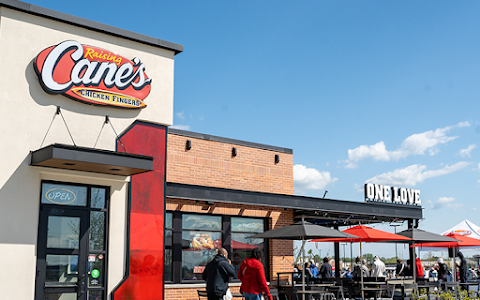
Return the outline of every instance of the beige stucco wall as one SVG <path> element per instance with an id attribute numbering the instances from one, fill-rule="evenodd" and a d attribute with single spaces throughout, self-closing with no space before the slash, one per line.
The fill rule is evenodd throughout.
<path id="1" fill-rule="evenodd" d="M 137 118 L 171 126 L 173 118 L 173 84 L 174 52 L 70 25 L 5 8 L 0 9 L 0 166 L 0 271 L 0 299 L 32 300 L 34 296 L 34 289 L 36 262 L 36 249 L 39 209 L 40 181 L 44 179 L 111 186 L 109 273 L 108 291 L 111 291 L 124 275 L 125 221 L 128 177 L 34 167 L 29 166 L 29 151 L 39 149 L 56 110 L 59 105 L 77 146 L 93 147 L 107 114 L 119 134 Z M 66 40 L 75 40 L 80 43 L 106 49 L 128 58 L 139 57 L 146 67 L 146 73 L 152 80 L 150 95 L 145 100 L 147 108 L 140 110 L 130 110 L 93 106 L 74 101 L 61 95 L 50 95 L 44 92 L 33 69 L 32 61 L 41 50 Z M 54 143 L 73 144 L 61 117 L 57 115 L 42 146 Z M 104 129 L 97 144 L 97 148 L 115 150 L 115 136 L 109 124 Z"/>

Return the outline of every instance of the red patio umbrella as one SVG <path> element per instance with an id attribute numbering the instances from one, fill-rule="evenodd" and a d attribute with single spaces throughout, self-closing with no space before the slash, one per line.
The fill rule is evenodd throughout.
<path id="1" fill-rule="evenodd" d="M 464 235 L 454 234 L 455 233 L 451 233 L 444 235 L 450 237 L 457 240 L 458 241 L 444 242 L 438 242 L 422 243 L 414 245 L 417 247 L 428 247 L 449 248 L 471 247 L 478 246 L 480 246 L 480 240 L 475 238 L 468 237 Z"/>
<path id="2" fill-rule="evenodd" d="M 464 235 L 457 234 L 453 233 L 449 233 L 444 236 L 450 237 L 454 239 L 456 239 L 456 241 L 444 242 L 438 242 L 422 243 L 414 245 L 417 247 L 426 247 L 449 248 L 454 248 L 467 247 L 480 246 L 480 240 L 475 238 L 471 238 Z M 456 273 L 456 265 L 455 263 L 453 264 L 454 274 Z M 454 275 L 454 280 L 452 281 L 455 281 L 455 277 Z"/>
<path id="3" fill-rule="evenodd" d="M 407 241 L 411 240 L 411 238 L 383 231 L 362 225 L 358 225 L 347 229 L 342 231 L 342 232 L 351 234 L 356 236 L 359 238 L 335 239 L 314 239 L 309 242 L 345 242 L 345 241 L 354 243 L 357 242 L 373 242 L 396 241 Z"/>
<path id="4" fill-rule="evenodd" d="M 366 226 L 362 225 L 358 225 L 347 229 L 342 231 L 342 232 L 357 236 L 359 238 L 335 239 L 314 239 L 309 242 L 348 242 L 353 243 L 357 242 L 360 243 L 360 258 L 362 254 L 361 242 L 375 242 L 398 241 L 411 241 L 411 238 L 383 231 Z M 364 298 L 363 291 L 363 272 L 360 272 L 361 276 L 362 298 Z"/>

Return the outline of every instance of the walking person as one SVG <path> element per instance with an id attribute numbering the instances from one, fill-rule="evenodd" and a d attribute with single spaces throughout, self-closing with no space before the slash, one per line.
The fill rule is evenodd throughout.
<path id="1" fill-rule="evenodd" d="M 206 281 L 206 285 L 207 295 L 208 300 L 222 300 L 228 289 L 228 284 L 230 277 L 235 277 L 235 269 L 231 262 L 228 258 L 228 254 L 227 250 L 223 248 L 219 248 L 216 255 L 207 265 L 202 275 L 202 279 Z"/>
<path id="2" fill-rule="evenodd" d="M 246 300 L 261 300 L 262 293 L 271 300 L 273 299 L 268 288 L 267 281 L 266 283 L 265 273 L 263 265 L 260 261 L 263 258 L 264 254 L 263 250 L 259 248 L 254 248 L 251 253 L 251 258 L 246 258 L 242 263 L 238 272 L 237 277 L 242 283 L 240 288 L 241 294 L 242 292 Z"/>

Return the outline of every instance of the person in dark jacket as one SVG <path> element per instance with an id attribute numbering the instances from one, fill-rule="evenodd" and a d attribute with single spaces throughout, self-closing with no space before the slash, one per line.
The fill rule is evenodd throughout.
<path id="1" fill-rule="evenodd" d="M 272 300 L 272 296 L 270 292 L 266 281 L 264 268 L 262 263 L 260 261 L 263 257 L 263 250 L 259 248 L 253 248 L 251 254 L 251 258 L 246 258 L 242 263 L 237 274 L 237 278 L 241 280 L 242 283 L 240 288 L 241 294 L 242 292 L 246 300 L 260 300 L 263 293 L 268 300 Z"/>
<path id="2" fill-rule="evenodd" d="M 445 264 L 442 257 L 439 257 L 437 261 L 438 265 L 438 280 L 440 280 L 447 281 L 447 277 L 448 269 L 447 265 Z"/>
<path id="3" fill-rule="evenodd" d="M 206 281 L 206 288 L 208 296 L 208 300 L 221 300 L 226 293 L 228 288 L 228 284 L 230 277 L 235 277 L 235 269 L 231 262 L 228 258 L 228 254 L 227 250 L 223 248 L 218 248 L 218 254 L 207 265 L 202 275 L 202 279 Z"/>
<path id="4" fill-rule="evenodd" d="M 403 263 L 402 264 L 402 260 L 398 259 L 397 258 L 396 272 L 396 276 L 404 276 L 404 271 L 405 267 Z"/>
<path id="5" fill-rule="evenodd" d="M 326 256 L 323 260 L 324 263 L 323 264 L 321 267 L 320 272 L 321 278 L 332 278 L 333 274 L 332 273 L 332 266 L 328 263 L 328 259 Z"/>
<path id="6" fill-rule="evenodd" d="M 462 252 L 458 251 L 458 252 L 457 256 L 460 258 L 460 262 L 459 271 L 460 282 L 463 283 L 467 282 L 467 270 L 468 272 L 467 264 L 466 260 Z M 463 285 L 462 287 L 464 287 Z"/>

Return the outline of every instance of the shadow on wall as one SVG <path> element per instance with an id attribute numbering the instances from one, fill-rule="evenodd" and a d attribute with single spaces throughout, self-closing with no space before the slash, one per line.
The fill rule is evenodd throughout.
<path id="1" fill-rule="evenodd" d="M 40 185 L 38 173 L 34 171 L 29 167 L 30 159 L 30 154 L 27 154 L 20 164 L 0 189 L 0 229 L 0 244 L 36 244 L 38 228 Z"/>
<path id="2" fill-rule="evenodd" d="M 50 168 L 29 166 L 31 159 L 30 153 L 28 153 L 14 171 L 0 188 L 0 244 L 25 244 L 36 245 L 37 239 L 40 202 L 41 180 L 40 172 L 43 170 L 55 170 Z M 102 177 L 100 173 L 97 175 L 92 175 L 92 180 L 98 179 L 98 184 L 109 186 L 111 194 L 122 189 L 126 183 L 122 180 L 118 181 Z M 62 170 L 53 176 L 60 179 L 54 179 L 56 180 L 68 182 L 76 181 L 74 178 L 82 174 L 94 174 L 92 173 L 66 170 Z M 3 170 L 3 172 L 8 172 L 8 170 Z M 80 181 L 78 183 L 86 183 Z M 107 180 L 104 182 L 100 181 Z"/>

